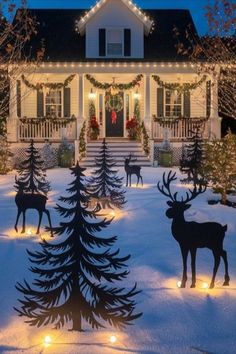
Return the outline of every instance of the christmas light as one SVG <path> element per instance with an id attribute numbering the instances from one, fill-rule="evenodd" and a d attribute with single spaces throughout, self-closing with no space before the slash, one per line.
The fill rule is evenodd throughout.
<path id="1" fill-rule="evenodd" d="M 27 233 L 26 231 L 27 235 L 32 235 L 32 233 L 31 229 L 27 229 Z"/>
<path id="2" fill-rule="evenodd" d="M 178 281 L 177 283 L 177 287 L 180 288 L 181 288 L 181 281 Z"/>

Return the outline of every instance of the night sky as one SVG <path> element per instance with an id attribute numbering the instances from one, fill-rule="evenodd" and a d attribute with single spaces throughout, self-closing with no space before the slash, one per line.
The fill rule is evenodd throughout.
<path id="1" fill-rule="evenodd" d="M 137 0 L 133 2 L 142 8 L 149 8 L 172 9 L 176 8 L 181 9 L 188 9 L 190 10 L 199 33 L 204 35 L 207 31 L 207 25 L 206 20 L 204 16 L 204 8 L 210 0 Z M 96 0 L 28 0 L 29 7 L 34 8 L 89 8 L 96 3 Z"/>

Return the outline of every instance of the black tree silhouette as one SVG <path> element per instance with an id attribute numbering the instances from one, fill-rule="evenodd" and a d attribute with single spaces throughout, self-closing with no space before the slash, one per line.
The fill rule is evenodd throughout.
<path id="1" fill-rule="evenodd" d="M 180 170 L 183 174 L 187 174 L 187 177 L 182 179 L 181 182 L 184 183 L 190 183 L 192 182 L 194 186 L 205 183 L 203 177 L 201 173 L 201 168 L 203 157 L 203 140 L 202 136 L 201 129 L 200 127 L 197 127 L 195 131 L 192 132 L 192 136 L 190 140 L 192 142 L 186 147 L 186 151 L 184 155 L 183 153 L 182 159 L 180 161 Z"/>
<path id="2" fill-rule="evenodd" d="M 50 189 L 50 185 L 46 178 L 46 174 L 43 168 L 44 163 L 37 148 L 35 148 L 33 139 L 31 141 L 29 146 L 26 150 L 27 157 L 20 165 L 18 172 L 19 176 L 16 180 L 15 188 L 19 191 L 19 181 L 24 192 L 37 193 L 41 192 L 46 195 Z"/>
<path id="3" fill-rule="evenodd" d="M 129 272 L 125 263 L 131 256 L 119 258 L 119 250 L 113 251 L 109 248 L 116 242 L 117 237 L 104 238 L 93 236 L 93 232 L 98 232 L 110 225 L 112 220 L 103 220 L 99 222 L 90 222 L 90 219 L 96 219 L 97 215 L 96 211 L 87 209 L 89 196 L 83 183 L 84 171 L 78 164 L 70 169 L 75 178 L 67 190 L 70 196 L 66 197 L 60 197 L 60 201 L 70 206 L 70 209 L 57 204 L 57 210 L 62 217 L 71 219 L 67 222 L 61 222 L 59 227 L 53 227 L 53 232 L 58 235 L 65 235 L 64 240 L 57 244 L 52 244 L 45 241 L 41 242 L 42 252 L 28 252 L 31 262 L 35 265 L 30 270 L 39 277 L 32 284 L 40 290 L 34 290 L 25 280 L 23 284 L 17 283 L 16 287 L 24 296 L 24 300 L 20 300 L 21 308 L 16 310 L 20 315 L 28 318 L 27 322 L 34 326 L 40 326 L 54 323 L 56 328 L 60 328 L 70 321 L 72 322 L 72 330 L 82 331 L 82 318 L 94 328 L 104 327 L 104 322 L 121 329 L 142 315 L 134 312 L 136 304 L 132 298 L 140 292 L 136 290 L 136 283 L 128 292 L 124 288 L 110 287 L 108 283 L 125 279 Z M 106 247 L 104 251 L 99 250 Z"/>
<path id="4" fill-rule="evenodd" d="M 111 208 L 115 207 L 121 209 L 124 205 L 126 203 L 125 198 L 125 192 L 122 188 L 123 178 L 119 178 L 117 174 L 118 171 L 112 169 L 117 165 L 113 158 L 106 142 L 104 138 L 99 153 L 95 160 L 96 162 L 96 170 L 92 173 L 92 177 L 88 181 L 88 189 L 91 197 L 96 198 L 100 208 Z"/>

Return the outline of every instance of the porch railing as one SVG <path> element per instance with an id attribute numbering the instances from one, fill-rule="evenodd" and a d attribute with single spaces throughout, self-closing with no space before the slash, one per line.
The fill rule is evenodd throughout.
<path id="1" fill-rule="evenodd" d="M 40 122 L 38 119 L 28 118 L 23 121 L 19 121 L 18 130 L 18 138 L 21 140 L 29 140 L 31 139 L 40 140 L 38 141 L 47 139 L 51 141 L 55 141 L 60 140 L 63 138 L 67 138 L 69 140 L 76 140 L 76 121 L 72 121 L 65 123 L 66 118 L 61 118 L 61 123 L 59 119 L 55 122 L 48 120 Z"/>
<path id="2" fill-rule="evenodd" d="M 181 141 L 186 140 L 192 136 L 192 132 L 196 130 L 197 126 L 201 128 L 203 133 L 203 138 L 207 139 L 209 136 L 209 126 L 206 118 L 198 117 L 194 118 L 182 118 L 175 120 L 171 121 L 171 119 L 165 119 L 158 121 L 152 121 L 152 135 L 153 139 L 161 140 L 165 139 L 166 130 L 168 132 L 168 136 L 169 140 L 176 141 Z"/>

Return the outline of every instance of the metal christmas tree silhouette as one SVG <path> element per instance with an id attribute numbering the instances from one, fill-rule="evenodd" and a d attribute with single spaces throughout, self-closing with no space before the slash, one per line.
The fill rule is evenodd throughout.
<path id="1" fill-rule="evenodd" d="M 50 189 L 50 185 L 46 178 L 46 174 L 43 168 L 44 163 L 41 157 L 37 148 L 35 148 L 33 140 L 32 139 L 29 146 L 26 150 L 27 157 L 20 165 L 20 167 L 18 171 L 19 175 L 18 179 L 16 179 L 16 188 L 18 191 L 19 187 L 18 181 L 21 183 L 21 188 L 23 187 L 24 192 L 34 193 L 38 193 L 40 192 L 46 195 Z"/>
<path id="2" fill-rule="evenodd" d="M 24 294 L 24 300 L 19 300 L 22 307 L 16 309 L 20 316 L 27 317 L 27 322 L 34 326 L 41 326 L 53 323 L 57 329 L 64 326 L 68 322 L 72 322 L 72 330 L 82 331 L 83 320 L 93 328 L 97 329 L 104 326 L 106 322 L 120 329 L 130 324 L 142 314 L 135 312 L 135 302 L 133 298 L 138 292 L 135 284 L 129 291 L 108 284 L 125 279 L 129 272 L 125 263 L 131 256 L 119 257 L 119 250 L 112 251 L 111 247 L 116 241 L 116 237 L 103 238 L 94 235 L 94 232 L 98 232 L 110 225 L 111 220 L 105 219 L 96 223 L 97 211 L 87 209 L 89 197 L 83 182 L 85 169 L 81 168 L 78 164 L 71 169 L 74 179 L 67 190 L 70 195 L 66 197 L 60 197 L 60 201 L 69 207 L 57 205 L 57 212 L 69 221 L 61 222 L 59 226 L 52 229 L 55 234 L 64 238 L 61 242 L 52 244 L 45 240 L 40 243 L 42 251 L 35 252 L 27 251 L 33 266 L 31 270 L 37 277 L 32 286 L 25 281 L 16 285 L 17 290 Z"/>
<path id="3" fill-rule="evenodd" d="M 96 157 L 96 170 L 91 174 L 93 175 L 89 180 L 89 184 L 88 186 L 91 197 L 96 198 L 99 208 L 99 209 L 108 207 L 109 208 L 115 207 L 121 209 L 124 205 L 126 203 L 125 198 L 125 192 L 122 188 L 123 178 L 119 178 L 117 174 L 117 170 L 112 169 L 117 165 L 112 156 L 105 139 L 103 139 L 102 145 L 100 149 L 98 157 Z"/>

